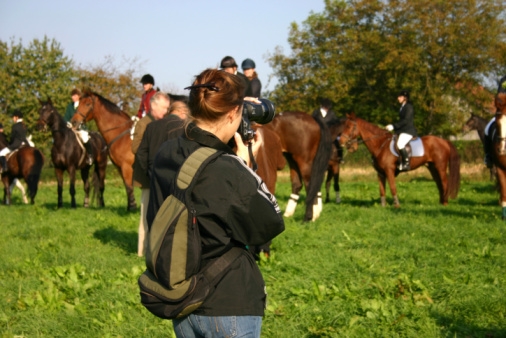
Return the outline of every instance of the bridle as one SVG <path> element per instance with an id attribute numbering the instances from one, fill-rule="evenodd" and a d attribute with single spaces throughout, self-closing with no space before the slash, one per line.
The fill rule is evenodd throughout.
<path id="1" fill-rule="evenodd" d="M 78 122 L 80 124 L 75 127 L 79 127 L 81 124 L 85 124 L 88 119 L 89 115 L 91 114 L 94 109 L 95 97 L 91 96 L 90 97 L 92 101 L 91 106 L 91 107 L 86 114 L 81 113 L 78 109 L 76 113 L 83 118 L 83 120 Z M 119 128 L 127 124 L 131 123 L 131 120 L 127 120 L 127 121 L 114 127 L 108 129 L 103 131 L 102 133 L 104 134 L 108 132 Z M 123 136 L 123 132 L 119 135 Z M 115 138 L 114 141 L 116 140 Z"/>

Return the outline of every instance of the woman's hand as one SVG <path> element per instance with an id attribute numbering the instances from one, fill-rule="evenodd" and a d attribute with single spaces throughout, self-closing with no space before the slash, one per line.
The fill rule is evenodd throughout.
<path id="1" fill-rule="evenodd" d="M 260 148 L 263 143 L 263 134 L 259 128 L 255 133 L 255 135 L 253 139 L 249 141 L 244 142 L 241 137 L 239 133 L 236 132 L 234 135 L 234 139 L 236 144 L 236 154 L 246 162 L 249 167 L 251 165 L 251 161 L 248 148 L 251 142 L 253 156 L 256 157 Z"/>

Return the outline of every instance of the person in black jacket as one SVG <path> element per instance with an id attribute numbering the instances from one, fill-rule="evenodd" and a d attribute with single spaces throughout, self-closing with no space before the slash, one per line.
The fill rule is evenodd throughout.
<path id="1" fill-rule="evenodd" d="M 235 261 L 201 306 L 188 316 L 173 320 L 173 326 L 177 337 L 226 337 L 230 336 L 247 337 L 260 337 L 261 324 L 266 302 L 265 283 L 253 256 L 246 247 L 252 245 L 261 245 L 271 240 L 284 230 L 284 222 L 276 199 L 268 190 L 262 180 L 250 168 L 249 150 L 237 131 L 242 118 L 245 85 L 238 77 L 216 69 L 207 69 L 197 76 L 190 89 L 189 102 L 191 117 L 182 136 L 165 142 L 156 155 L 152 171 L 150 200 L 147 217 L 150 228 L 158 210 L 167 196 L 174 192 L 175 178 L 182 163 L 199 147 L 209 147 L 219 150 L 221 155 L 204 167 L 196 182 L 191 195 L 201 238 L 202 267 L 234 247 L 244 248 L 242 255 Z M 257 153 L 262 141 L 258 132 L 252 143 L 253 154 Z M 231 139 L 235 140 L 236 152 L 227 145 Z"/>
<path id="2" fill-rule="evenodd" d="M 249 79 L 251 88 L 251 96 L 253 97 L 260 98 L 261 96 L 261 90 L 262 86 L 257 73 L 255 69 L 256 67 L 255 63 L 252 59 L 248 58 L 242 62 L 241 67 L 243 71 L 245 76 Z"/>
<path id="3" fill-rule="evenodd" d="M 228 73 L 233 74 L 237 76 L 244 82 L 245 88 L 245 96 L 248 97 L 254 97 L 252 90 L 251 83 L 250 81 L 244 74 L 237 71 L 238 67 L 238 66 L 234 58 L 230 56 L 225 56 L 221 61 L 220 66 L 221 70 L 222 70 Z"/>
<path id="4" fill-rule="evenodd" d="M 11 136 L 11 140 L 9 145 L 0 150 L 0 159 L 2 173 L 8 170 L 6 158 L 5 156 L 11 152 L 19 148 L 23 145 L 28 143 L 26 136 L 26 127 L 23 122 L 23 115 L 21 111 L 17 110 L 12 114 L 12 119 L 14 123 L 12 127 Z"/>
<path id="5" fill-rule="evenodd" d="M 320 98 L 320 109 L 315 109 L 312 113 L 312 117 L 315 119 L 319 119 L 324 122 L 328 127 L 330 123 L 333 124 L 337 123 L 339 119 L 337 118 L 336 113 L 332 109 L 332 101 L 327 98 Z M 337 153 L 340 163 L 344 163 L 343 154 L 343 148 L 339 141 L 339 135 L 333 142 L 334 146 L 336 147 Z"/>
<path id="6" fill-rule="evenodd" d="M 398 135 L 397 144 L 397 148 L 399 149 L 400 157 L 400 162 L 398 168 L 401 171 L 406 171 L 410 170 L 408 153 L 405 147 L 412 138 L 417 136 L 417 132 L 414 123 L 414 110 L 412 105 L 409 101 L 409 92 L 403 89 L 398 95 L 398 101 L 401 105 L 399 116 L 399 121 L 396 123 L 387 125 L 385 129 L 389 131 L 394 131 Z"/>

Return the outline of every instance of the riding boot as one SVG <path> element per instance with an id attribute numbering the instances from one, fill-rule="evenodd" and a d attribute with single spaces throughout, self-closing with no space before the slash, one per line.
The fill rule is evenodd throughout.
<path id="1" fill-rule="evenodd" d="M 88 142 L 84 143 L 85 148 L 87 152 L 87 160 L 86 160 L 88 165 L 92 165 L 94 160 L 93 151 L 92 145 L 91 144 L 89 140 Z"/>
<path id="2" fill-rule="evenodd" d="M 397 168 L 401 171 L 408 171 L 410 170 L 409 159 L 407 151 L 405 148 L 403 148 L 399 150 L 400 156 L 399 161 L 400 159 L 399 167 Z"/>
<path id="3" fill-rule="evenodd" d="M 5 173 L 6 171 L 7 173 L 8 169 L 6 158 L 5 156 L 0 156 L 1 172 Z"/>
<path id="4" fill-rule="evenodd" d="M 492 141 L 490 136 L 486 135 L 484 136 L 483 142 L 484 154 L 485 152 L 484 162 L 487 168 L 492 168 L 493 164 L 491 153 L 492 153 Z"/>

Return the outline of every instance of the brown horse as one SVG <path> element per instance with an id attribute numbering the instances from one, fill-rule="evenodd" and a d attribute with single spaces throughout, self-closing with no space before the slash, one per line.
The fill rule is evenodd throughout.
<path id="1" fill-rule="evenodd" d="M 51 131 L 53 140 L 51 151 L 51 157 L 54 167 L 57 180 L 58 203 L 56 207 L 61 208 L 63 204 L 62 191 L 63 193 L 63 175 L 66 170 L 68 172 L 70 183 L 69 190 L 71 197 L 71 207 L 76 209 L 75 188 L 76 170 L 80 169 L 85 191 L 84 207 L 89 207 L 89 191 L 90 193 L 89 172 L 92 166 L 87 163 L 86 158 L 87 154 L 84 146 L 81 141 L 73 130 L 67 127 L 64 120 L 53 105 L 50 97 L 47 102 L 40 101 L 39 118 L 37 124 L 37 130 L 45 130 L 48 126 Z M 97 204 L 100 208 L 104 206 L 103 192 L 107 163 L 107 154 L 105 141 L 101 135 L 95 132 L 91 132 L 89 141 L 93 149 L 93 162 L 95 166 L 93 175 L 94 191 L 97 197 Z"/>
<path id="2" fill-rule="evenodd" d="M 350 145 L 355 142 L 360 137 L 373 157 L 373 165 L 378 175 L 380 190 L 381 202 L 382 206 L 386 206 L 385 187 L 386 180 L 388 180 L 395 207 L 400 207 L 395 182 L 395 178 L 399 173 L 397 166 L 398 157 L 391 152 L 390 148 L 390 144 L 392 140 L 392 134 L 362 119 L 358 118 L 353 114 L 349 114 L 343 131 L 340 138 L 341 145 Z M 426 164 L 439 190 L 439 202 L 444 205 L 448 205 L 448 199 L 457 197 L 460 184 L 460 159 L 456 149 L 450 142 L 441 138 L 429 135 L 421 137 L 424 149 L 423 155 L 410 158 L 410 166 L 412 170 Z M 447 170 L 449 167 L 449 173 L 447 178 Z"/>
<path id="3" fill-rule="evenodd" d="M 506 135 L 505 129 L 506 125 L 506 92 L 499 91 L 495 98 L 495 105 L 497 109 L 496 115 L 497 131 L 493 139 L 493 144 L 492 159 L 497 169 L 496 172 L 500 190 L 500 201 L 502 208 L 502 219 L 506 221 L 506 151 L 505 147 Z"/>
<path id="4" fill-rule="evenodd" d="M 467 120 L 462 129 L 463 134 L 473 130 L 476 130 L 480 139 L 483 145 L 485 141 L 485 129 L 489 121 L 486 119 L 474 114 L 471 114 L 471 117 Z M 494 180 L 496 173 L 496 169 L 494 164 L 490 169 L 490 180 Z"/>
<path id="5" fill-rule="evenodd" d="M 305 221 L 316 219 L 319 215 L 321 206 L 316 206 L 314 211 L 312 206 L 318 203 L 317 196 L 319 193 L 330 158 L 331 148 L 331 143 L 330 134 L 327 127 L 322 121 L 316 120 L 308 114 L 303 112 L 283 112 L 276 115 L 271 123 L 267 125 L 278 135 L 281 148 L 290 168 L 290 174 L 292 186 L 292 192 L 285 213 L 286 218 L 293 215 L 299 196 L 300 191 L 304 185 L 306 192 L 306 210 L 304 218 Z"/>
<path id="6" fill-rule="evenodd" d="M 7 161 L 8 171 L 1 174 L 3 185 L 4 183 L 4 204 L 9 205 L 11 204 L 11 190 L 9 188 L 15 179 L 23 178 L 27 184 L 31 204 L 34 204 L 34 200 L 38 190 L 38 185 L 44 161 L 44 157 L 41 151 L 35 147 L 23 146 L 22 147 L 7 155 Z M 8 145 L 6 144 L 0 144 L 0 149 L 2 149 Z"/>
<path id="7" fill-rule="evenodd" d="M 133 175 L 132 165 L 134 161 L 134 155 L 131 149 L 131 142 L 130 133 L 133 123 L 129 115 L 122 111 L 115 104 L 96 93 L 86 90 L 81 97 L 78 108 L 72 119 L 72 123 L 78 126 L 93 119 L 106 142 L 110 158 L 122 177 L 126 190 L 128 203 L 127 210 L 136 210 L 136 203 L 133 188 L 132 173 Z"/>

